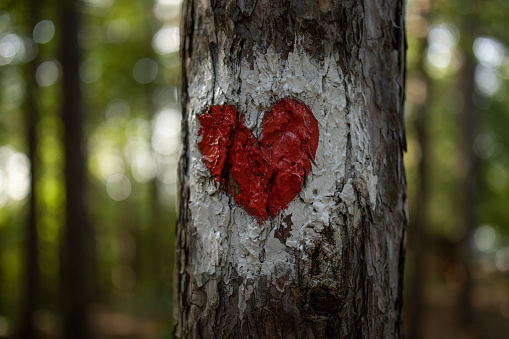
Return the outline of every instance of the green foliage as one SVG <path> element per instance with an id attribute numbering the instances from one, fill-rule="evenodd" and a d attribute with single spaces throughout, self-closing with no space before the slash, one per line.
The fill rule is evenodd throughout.
<path id="1" fill-rule="evenodd" d="M 91 223 L 94 227 L 97 271 L 96 284 L 96 300 L 108 312 L 122 312 L 141 318 L 150 317 L 161 329 L 160 338 L 171 330 L 176 178 L 177 146 L 180 125 L 175 90 L 178 79 L 179 59 L 176 49 L 159 55 L 153 50 L 153 37 L 161 27 L 175 27 L 179 16 L 155 18 L 152 8 L 156 5 L 168 12 L 178 12 L 178 6 L 164 6 L 156 2 L 140 0 L 134 1 L 87 0 L 81 3 L 80 45 L 83 53 L 80 71 L 86 121 L 84 144 L 88 157 L 87 192 L 75 192 L 85 195 Z M 59 115 L 61 99 L 61 69 L 57 48 L 61 33 L 57 16 L 60 3 L 55 1 L 38 3 L 37 21 L 50 20 L 55 30 L 52 36 L 50 24 L 35 26 L 31 23 L 32 4 L 28 1 L 0 1 L 0 40 L 10 33 L 15 41 L 6 47 L 25 48 L 13 57 L 0 55 L 0 212 L 0 320 L 7 320 L 10 334 L 19 318 L 24 299 L 24 238 L 29 208 L 30 191 L 9 193 L 7 184 L 14 179 L 8 176 L 8 164 L 28 152 L 25 112 L 30 95 L 26 81 L 35 83 L 34 102 L 39 112 L 36 128 L 37 146 L 36 181 L 37 229 L 39 240 L 40 296 L 37 307 L 41 312 L 40 320 L 49 324 L 58 310 L 60 245 L 65 215 L 64 149 L 62 141 L 66 129 Z M 170 137 L 154 139 L 153 132 L 159 129 L 169 131 Z M 34 62 L 36 73 L 26 74 Z M 30 170 L 28 162 L 23 168 Z"/>
<path id="2" fill-rule="evenodd" d="M 75 192 L 85 195 L 91 222 L 95 230 L 97 274 L 97 302 L 110 312 L 128 313 L 139 318 L 150 317 L 160 325 L 159 337 L 171 337 L 171 315 L 176 189 L 176 172 L 179 118 L 176 90 L 179 79 L 178 34 L 178 6 L 171 5 L 172 1 L 84 0 L 79 7 L 82 15 L 79 43 L 84 53 L 80 71 L 86 119 L 84 147 L 87 151 L 87 192 Z M 476 66 L 476 91 L 474 99 L 477 111 L 478 129 L 473 147 L 479 164 L 477 224 L 490 226 L 496 233 L 496 240 L 488 250 L 494 261 L 498 250 L 508 245 L 509 227 L 507 208 L 509 201 L 509 98 L 506 94 L 509 76 L 508 2 L 504 0 L 476 1 L 431 1 L 408 1 L 407 20 L 408 33 L 406 122 L 409 149 L 406 155 L 409 200 L 411 206 L 418 189 L 418 167 L 422 148 L 416 134 L 417 110 L 420 105 L 426 104 L 424 124 L 428 134 L 426 170 L 428 174 L 425 231 L 435 244 L 458 241 L 464 233 L 464 225 L 460 217 L 461 203 L 460 113 L 466 103 L 460 69 L 469 57 Z M 0 0 L 0 42 L 4 42 L 0 62 L 0 317 L 6 317 L 12 329 L 20 314 L 24 296 L 24 239 L 30 194 L 26 189 L 29 170 L 24 154 L 28 154 L 27 129 L 25 115 L 29 84 L 35 84 L 34 101 L 39 110 L 36 128 L 37 142 L 37 162 L 30 165 L 36 168 L 40 282 L 41 297 L 38 303 L 42 319 L 48 321 L 58 310 L 59 276 L 59 252 L 66 200 L 63 163 L 64 149 L 62 142 L 65 128 L 59 114 L 61 99 L 61 69 L 56 48 L 61 34 L 57 17 L 59 1 L 45 1 L 38 4 L 38 21 L 50 20 L 56 29 L 53 37 L 49 28 L 38 33 L 50 40 L 35 44 L 33 37 L 35 27 L 31 21 L 32 3 L 28 1 Z M 36 72 L 27 75 L 31 63 L 35 63 Z M 424 18 L 418 15 L 423 7 L 429 5 Z M 469 23 L 475 26 L 471 32 L 464 30 Z"/>

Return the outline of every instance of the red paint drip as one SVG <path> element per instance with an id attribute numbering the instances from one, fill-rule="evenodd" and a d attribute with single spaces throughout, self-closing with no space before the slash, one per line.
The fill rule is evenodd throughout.
<path id="1" fill-rule="evenodd" d="M 314 161 L 319 139 L 318 122 L 307 105 L 300 101 L 292 99 L 281 99 L 265 114 L 262 124 L 262 135 L 259 141 L 245 125 L 243 116 L 237 116 L 236 107 L 231 105 L 210 106 L 205 114 L 198 116 L 202 126 L 198 135 L 203 137 L 198 146 L 203 156 L 203 161 L 216 182 L 220 183 L 249 214 L 261 220 L 267 220 L 269 216 L 274 217 L 290 203 L 301 190 L 303 181 L 311 169 L 311 160 Z"/>

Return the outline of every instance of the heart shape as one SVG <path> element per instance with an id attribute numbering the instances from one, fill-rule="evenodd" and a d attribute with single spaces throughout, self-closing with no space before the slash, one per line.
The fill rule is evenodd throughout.
<path id="1" fill-rule="evenodd" d="M 311 161 L 314 161 L 319 139 L 318 123 L 311 110 L 301 101 L 287 98 L 279 100 L 263 118 L 261 135 L 259 139 L 244 125 L 244 115 L 237 115 L 236 105 L 210 105 L 205 114 L 197 116 L 202 126 L 198 134 L 203 138 L 198 145 L 203 156 L 202 160 L 216 182 L 221 184 L 247 212 L 261 221 L 267 220 L 269 216 L 274 217 L 290 203 L 301 190 L 302 183 L 311 169 Z"/>

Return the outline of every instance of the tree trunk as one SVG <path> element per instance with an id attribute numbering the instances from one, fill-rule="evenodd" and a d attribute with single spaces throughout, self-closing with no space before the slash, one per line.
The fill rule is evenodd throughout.
<path id="1" fill-rule="evenodd" d="M 36 128 L 39 117 L 39 110 L 37 104 L 37 86 L 34 79 L 39 58 L 37 56 L 27 64 L 25 69 L 26 87 L 26 104 L 25 108 L 27 132 L 28 153 L 31 166 L 31 178 L 30 182 L 31 194 L 29 198 L 29 210 L 27 224 L 25 243 L 25 293 L 23 302 L 20 337 L 29 339 L 38 337 L 37 336 L 34 320 L 34 316 L 38 305 L 40 290 L 39 254 L 37 224 L 37 179 L 39 164 L 37 154 L 37 141 Z M 28 22 L 30 28 L 35 27 L 39 18 L 39 5 L 38 1 L 30 0 L 28 4 L 30 11 Z"/>
<path id="2" fill-rule="evenodd" d="M 415 120 L 414 125 L 417 145 L 420 151 L 420 156 L 416 166 L 417 181 L 415 194 L 410 205 L 410 220 L 407 233 L 407 244 L 410 252 L 407 258 L 410 262 L 408 267 L 412 267 L 411 274 L 407 273 L 406 288 L 408 292 L 406 296 L 411 298 L 411 303 L 406 304 L 407 312 L 405 319 L 407 325 L 405 335 L 407 339 L 418 339 L 422 337 L 422 317 L 425 304 L 424 299 L 425 272 L 427 268 L 427 250 L 429 243 L 427 229 L 427 206 L 429 198 L 429 169 L 429 134 L 428 129 L 429 105 L 432 88 L 429 77 L 424 66 L 424 58 L 420 57 L 414 75 L 422 88 L 422 97 L 415 98 Z M 423 56 L 428 46 L 426 33 L 418 39 L 418 53 Z M 419 14 L 423 23 L 428 21 L 428 6 L 423 6 Z M 424 26 L 423 31 L 427 33 L 427 25 Z"/>
<path id="3" fill-rule="evenodd" d="M 66 222 L 63 234 L 61 256 L 61 277 L 63 332 L 63 338 L 87 339 L 91 337 L 88 311 L 92 300 L 93 272 L 93 239 L 92 230 L 88 222 L 85 205 L 85 157 L 83 141 L 83 124 L 82 99 L 80 87 L 79 66 L 81 56 L 78 39 L 79 15 L 77 9 L 77 0 L 66 0 L 61 4 L 60 13 L 60 27 L 61 31 L 60 46 L 60 57 L 63 72 L 62 95 L 62 118 L 64 125 L 66 203 Z"/>
<path id="4" fill-rule="evenodd" d="M 403 1 L 395 0 L 382 5 L 377 1 L 299 1 L 249 0 L 227 1 L 184 1 L 181 28 L 183 144 L 179 168 L 179 218 L 177 226 L 177 288 L 175 336 L 187 338 L 336 338 L 356 337 L 391 338 L 403 337 L 401 312 L 404 253 L 404 227 L 406 223 L 406 192 L 403 159 L 405 144 L 403 117 L 405 49 Z M 265 218 L 241 207 L 232 196 L 241 187 L 231 172 L 226 190 L 216 182 L 202 158 L 198 143 L 203 140 L 201 117 L 211 105 L 234 105 L 254 135 L 263 135 L 262 118 L 277 101 L 286 98 L 299 100 L 309 107 L 318 122 L 319 140 L 313 165 L 296 197 L 280 212 Z"/>
<path id="5" fill-rule="evenodd" d="M 474 85 L 475 63 L 472 47 L 474 42 L 477 21 L 474 14 L 463 16 L 462 27 L 462 46 L 464 53 L 464 59 L 461 71 L 461 90 L 465 101 L 459 117 L 460 121 L 460 174 L 459 183 L 461 195 L 461 220 L 464 232 L 458 245 L 459 259 L 464 271 L 458 303 L 459 325 L 463 328 L 472 330 L 473 322 L 472 306 L 470 300 L 470 295 L 472 287 L 471 259 L 471 240 L 477 221 L 476 209 L 477 205 L 476 197 L 478 193 L 477 182 L 479 177 L 477 159 L 474 150 L 474 143 L 477 132 L 478 119 L 476 106 L 473 97 L 475 93 Z M 475 6 L 473 2 L 469 2 L 471 7 Z"/>

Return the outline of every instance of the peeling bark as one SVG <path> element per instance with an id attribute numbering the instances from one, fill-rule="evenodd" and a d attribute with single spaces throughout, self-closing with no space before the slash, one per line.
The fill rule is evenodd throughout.
<path id="1" fill-rule="evenodd" d="M 181 35 L 182 79 L 182 147 L 179 167 L 180 197 L 177 231 L 177 288 L 175 336 L 187 338 L 344 338 L 353 337 L 394 338 L 403 337 L 401 316 L 404 249 L 404 227 L 406 223 L 406 192 L 403 159 L 405 140 L 403 118 L 405 45 L 403 1 L 395 0 L 382 4 L 377 1 L 286 1 L 278 0 L 189 1 L 183 3 Z M 305 102 L 318 121 L 320 137 L 314 163 L 297 196 L 282 212 L 262 222 L 250 215 L 216 182 L 203 161 L 199 146 L 200 116 L 212 105 L 235 105 L 244 115 L 244 123 L 256 137 L 261 135 L 263 116 L 279 99 L 292 98 Z"/>

